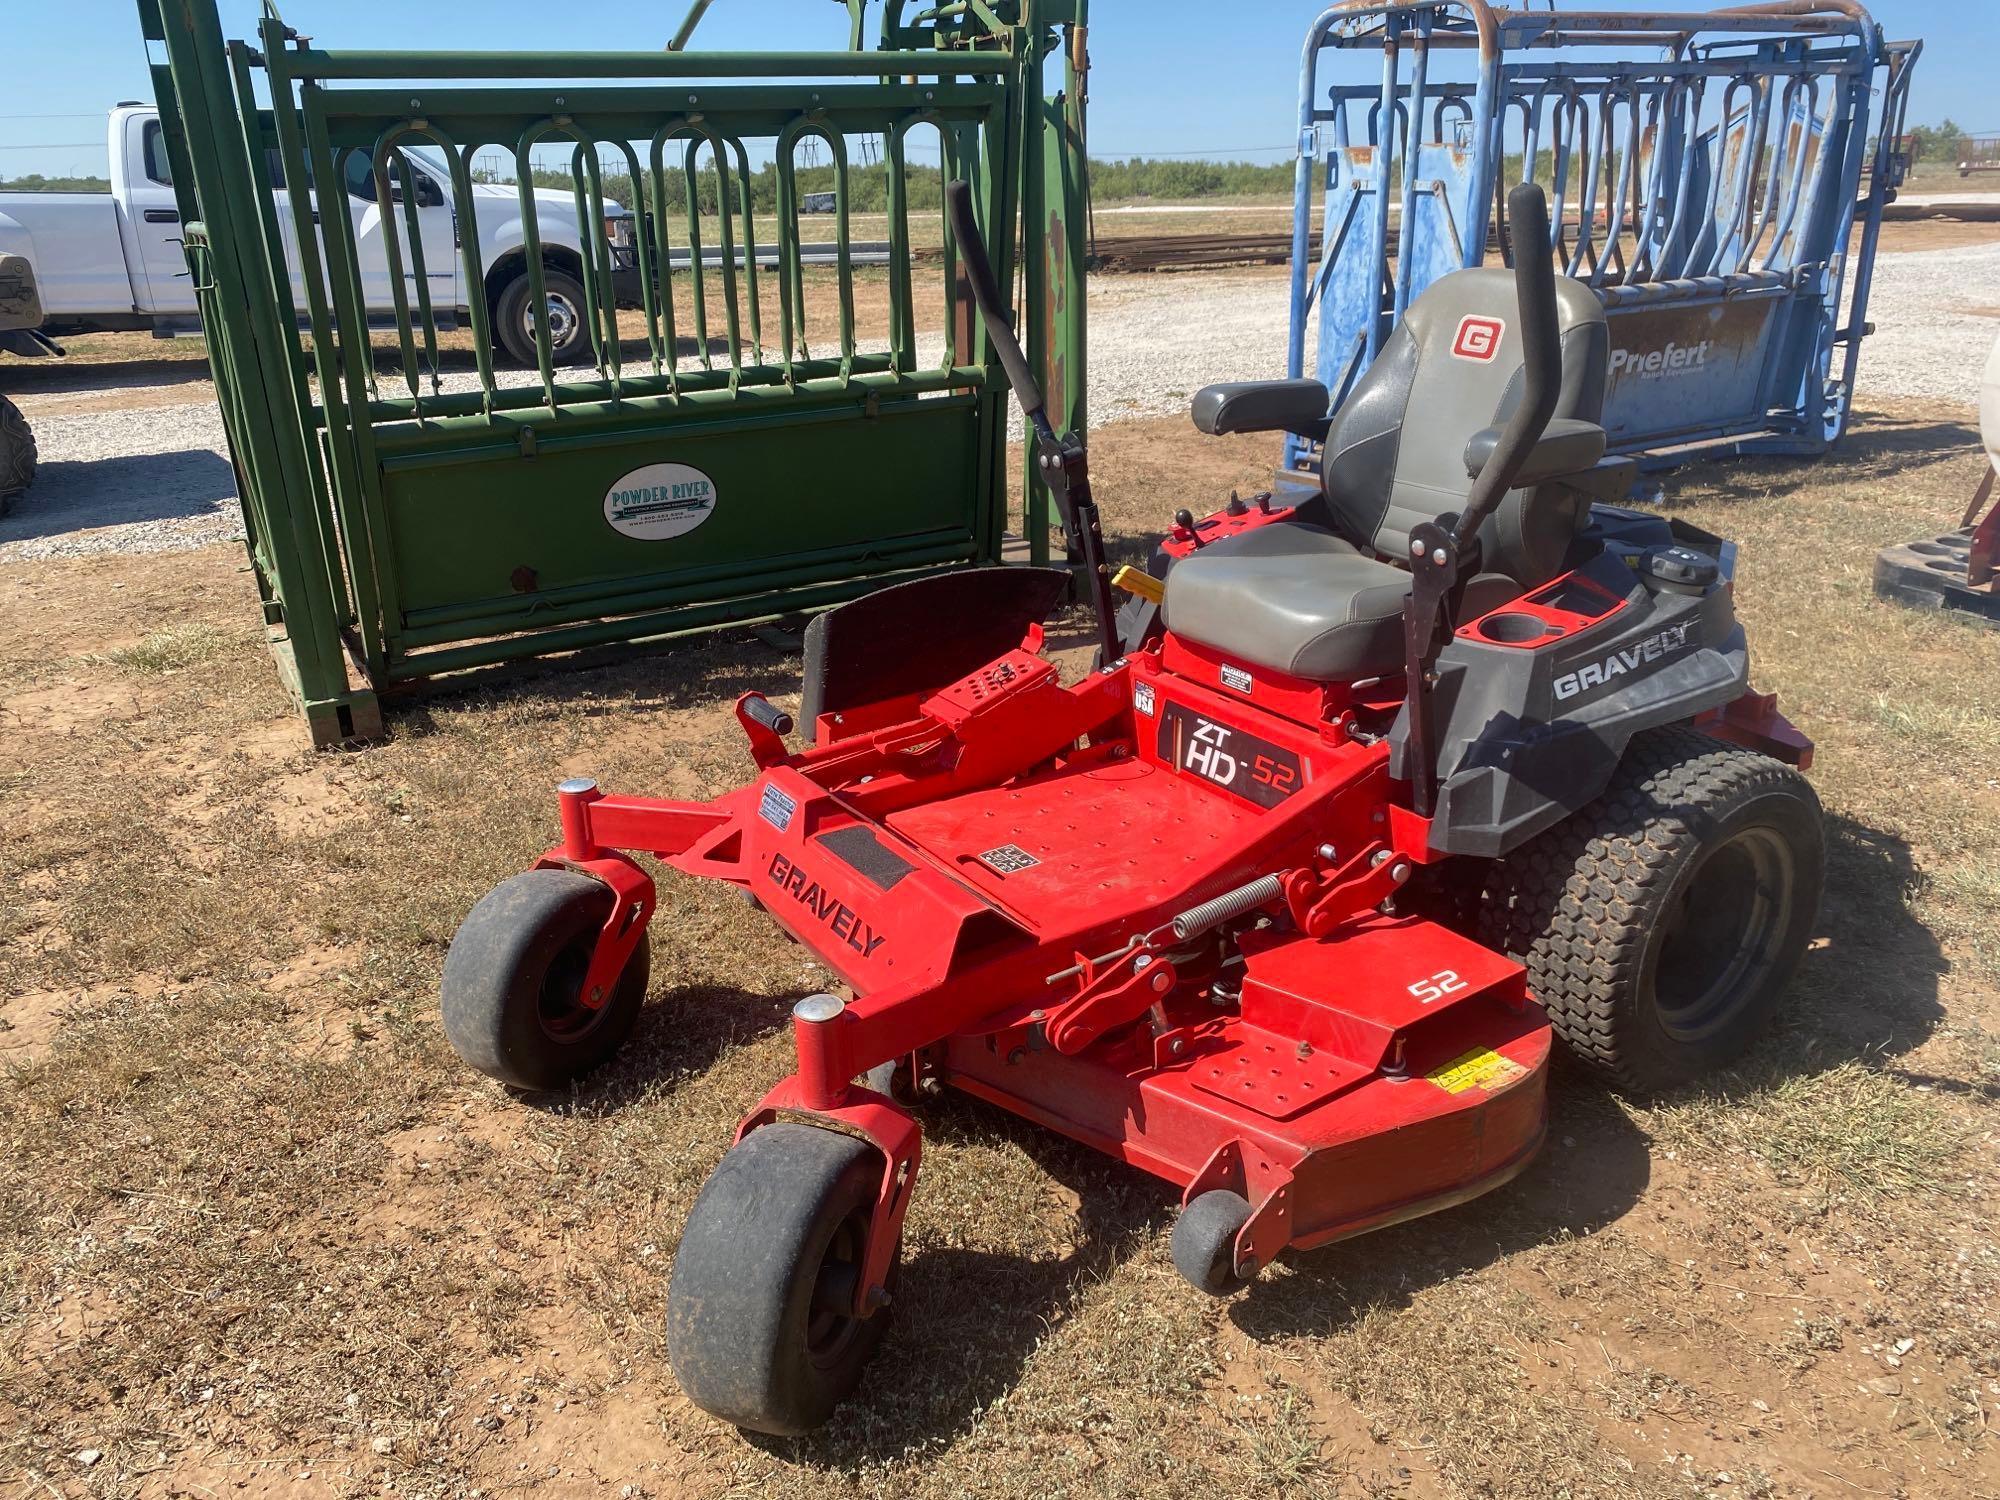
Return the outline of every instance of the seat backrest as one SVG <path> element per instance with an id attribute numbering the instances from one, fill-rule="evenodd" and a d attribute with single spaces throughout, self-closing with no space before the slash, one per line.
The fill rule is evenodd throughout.
<path id="1" fill-rule="evenodd" d="M 1338 532 L 1391 558 L 1403 558 L 1412 526 L 1462 508 L 1472 484 L 1463 459 L 1467 442 L 1477 431 L 1504 423 L 1520 400 L 1523 375 L 1515 280 L 1511 270 L 1495 267 L 1459 271 L 1438 279 L 1415 301 L 1334 417 L 1324 445 L 1323 484 Z M 1482 569 L 1508 575 L 1526 589 L 1560 572 L 1569 541 L 1588 519 L 1588 497 L 1558 483 L 1509 492 L 1481 531 Z M 1555 417 L 1601 421 L 1608 355 L 1608 330 L 1601 300 L 1581 282 L 1559 274 L 1556 279 L 1563 373 Z"/>

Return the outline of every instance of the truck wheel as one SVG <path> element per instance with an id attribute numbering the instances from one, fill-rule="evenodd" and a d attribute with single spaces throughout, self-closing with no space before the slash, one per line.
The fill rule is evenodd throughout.
<path id="1" fill-rule="evenodd" d="M 475 906 L 454 936 L 441 977 L 441 1004 L 445 1034 L 462 1060 L 499 1081 L 527 1090 L 559 1089 L 611 1058 L 630 1033 L 645 995 L 649 974 L 649 949 L 643 933 L 606 1001 L 594 1009 L 583 1002 L 582 987 L 596 941 L 615 899 L 603 883 L 569 871 L 538 869 L 505 880 Z"/>
<path id="2" fill-rule="evenodd" d="M 1212 1190 L 1198 1195 L 1183 1208 L 1170 1235 L 1170 1251 L 1176 1268 L 1190 1284 L 1214 1297 L 1228 1297 L 1248 1285 L 1249 1279 L 1238 1274 L 1235 1267 L 1235 1246 L 1238 1234 L 1251 1217 L 1251 1204 L 1240 1194 L 1226 1190 Z"/>
<path id="3" fill-rule="evenodd" d="M 882 1178 L 882 1156 L 869 1142 L 810 1125 L 777 1122 L 754 1130 L 726 1154 L 698 1195 L 676 1254 L 666 1307 L 669 1361 L 683 1390 L 697 1406 L 741 1428 L 783 1436 L 799 1436 L 821 1425 L 856 1386 L 886 1331 L 888 1309 L 860 1319 L 850 1309 Z"/>
<path id="4" fill-rule="evenodd" d="M 1481 908 L 1481 938 L 1527 966 L 1530 988 L 1573 1053 L 1617 1085 L 1641 1094 L 1678 1086 L 1739 1056 L 1766 1022 L 1806 948 L 1824 879 L 1824 835 L 1820 805 L 1809 783 L 1791 767 L 1678 725 L 1635 735 L 1608 788 L 1597 800 L 1496 863 Z"/>
<path id="5" fill-rule="evenodd" d="M 589 363 L 592 357 L 587 302 L 582 285 L 566 272 L 544 265 L 544 285 L 547 298 L 553 364 L 559 368 Z M 531 281 L 525 270 L 504 286 L 495 302 L 494 321 L 498 337 L 506 352 L 517 362 L 531 369 L 538 365 L 538 356 Z"/>
<path id="6" fill-rule="evenodd" d="M 4 397 L 0 397 L 0 514 L 5 514 L 15 496 L 26 490 L 34 482 L 38 457 L 36 442 L 26 418 L 15 405 Z"/>

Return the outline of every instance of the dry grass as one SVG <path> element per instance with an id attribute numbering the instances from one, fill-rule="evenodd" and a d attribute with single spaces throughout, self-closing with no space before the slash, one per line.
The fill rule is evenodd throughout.
<path id="1" fill-rule="evenodd" d="M 151 633 L 135 643 L 104 652 L 99 660 L 141 673 L 164 674 L 188 668 L 222 653 L 231 644 L 227 634 L 207 621 L 192 621 Z"/>
<path id="2" fill-rule="evenodd" d="M 0 1481 L 35 1494 L 615 1492 L 650 1495 L 1991 1495 L 2000 1492 L 1991 1103 L 2000 1073 L 1992 918 L 2000 847 L 2000 636 L 1876 604 L 1868 586 L 1874 549 L 1955 515 L 1977 467 L 1960 413 L 1903 407 L 1870 415 L 1835 459 L 1690 470 L 1667 481 L 1674 510 L 1744 542 L 1741 607 L 1753 630 L 1756 675 L 1818 739 L 1834 857 L 1821 931 L 1779 1031 L 1737 1070 L 1693 1095 L 1641 1106 L 1560 1071 L 1549 1153 L 1516 1185 L 1464 1209 L 1287 1261 L 1226 1308 L 1191 1295 L 1165 1256 L 1172 1197 L 1143 1176 L 983 1107 L 949 1101 L 932 1112 L 892 1343 L 840 1423 L 812 1441 L 751 1445 L 688 1407 L 664 1367 L 661 1315 L 676 1234 L 740 1111 L 790 1066 L 784 1010 L 823 976 L 725 890 L 669 879 L 649 1003 L 628 1053 L 575 1094 L 526 1102 L 468 1075 L 443 1045 L 432 1003 L 445 944 L 466 907 L 552 837 L 551 782 L 587 770 L 608 785 L 700 796 L 734 785 L 747 769 L 726 704 L 743 687 L 796 693 L 797 661 L 746 637 L 718 636 L 645 658 L 465 686 L 402 708 L 390 742 L 355 754 L 309 753 L 262 654 L 255 599 L 233 551 L 0 567 L 0 1391 Z M 1100 492 L 1124 555 L 1138 554 L 1175 509 L 1257 481 L 1269 449 L 1154 421 L 1109 428 L 1095 443 Z"/>

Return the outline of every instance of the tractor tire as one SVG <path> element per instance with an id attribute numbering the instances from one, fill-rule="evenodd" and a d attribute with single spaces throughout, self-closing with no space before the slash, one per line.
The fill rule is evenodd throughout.
<path id="1" fill-rule="evenodd" d="M 561 1089 L 611 1058 L 630 1034 L 646 992 L 650 967 L 648 944 L 643 933 L 605 1003 L 592 1010 L 580 993 L 599 934 L 615 899 L 603 883 L 569 871 L 538 868 L 508 879 L 481 900 L 461 924 L 448 952 L 440 985 L 445 1035 L 463 1060 L 492 1078 L 527 1091 Z"/>
<path id="2" fill-rule="evenodd" d="M 30 487 L 35 479 L 38 458 L 37 445 L 26 418 L 15 405 L 4 397 L 0 397 L 0 516 L 6 513 L 15 497 Z"/>
<path id="3" fill-rule="evenodd" d="M 550 307 L 551 362 L 558 368 L 589 364 L 593 354 L 589 329 L 588 304 L 581 283 L 566 272 L 544 264 L 544 288 Z M 539 359 L 535 323 L 531 308 L 532 282 L 525 270 L 502 288 L 494 303 L 493 316 L 497 337 L 508 356 L 527 369 L 537 368 Z"/>
<path id="4" fill-rule="evenodd" d="M 1581 1060 L 1622 1089 L 1641 1095 L 1674 1088 L 1739 1057 L 1766 1023 L 1808 945 L 1825 872 L 1821 807 L 1809 783 L 1788 765 L 1678 725 L 1634 735 L 1609 786 L 1595 801 L 1496 863 L 1478 914 L 1481 939 L 1527 967 L 1530 991 L 1544 1006 L 1557 1033 Z"/>
<path id="5" fill-rule="evenodd" d="M 1250 1278 L 1239 1275 L 1235 1266 L 1235 1244 L 1239 1233 L 1252 1215 L 1251 1205 L 1241 1194 L 1221 1189 L 1201 1193 L 1187 1204 L 1177 1219 L 1170 1236 L 1170 1252 L 1177 1270 L 1191 1285 L 1212 1296 L 1224 1299 L 1247 1286 Z"/>
<path id="6" fill-rule="evenodd" d="M 678 1247 L 668 1293 L 668 1359 L 684 1392 L 698 1407 L 740 1428 L 780 1436 L 799 1436 L 821 1425 L 855 1388 L 886 1332 L 888 1308 L 862 1319 L 849 1311 L 882 1179 L 882 1154 L 865 1140 L 809 1125 L 779 1122 L 755 1129 L 726 1154 L 700 1192 Z"/>

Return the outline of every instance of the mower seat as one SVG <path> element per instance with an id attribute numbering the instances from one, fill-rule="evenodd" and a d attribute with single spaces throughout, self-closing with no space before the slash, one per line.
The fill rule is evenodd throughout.
<path id="1" fill-rule="evenodd" d="M 1278 521 L 1211 544 L 1174 565 L 1167 578 L 1168 625 L 1176 635 L 1253 665 L 1309 681 L 1350 679 L 1397 670 L 1402 660 L 1402 610 L 1412 582 L 1409 572 L 1368 557 L 1354 545 L 1317 526 Z"/>
<path id="2" fill-rule="evenodd" d="M 1287 521 L 1252 529 L 1203 547 L 1174 564 L 1166 579 L 1165 621 L 1172 633 L 1235 659 L 1312 682 L 1346 680 L 1395 672 L 1402 664 L 1401 616 L 1412 578 L 1403 563 L 1413 526 L 1458 511 L 1520 397 L 1522 378 L 1514 273 L 1501 267 L 1445 275 L 1417 299 L 1337 413 L 1316 418 L 1303 381 L 1209 387 L 1195 398 L 1194 419 L 1205 432 L 1287 430 L 1322 439 L 1322 492 L 1332 528 Z M 1572 481 L 1596 466 L 1604 451 L 1601 417 L 1609 348 L 1601 300 L 1579 281 L 1556 277 L 1563 370 L 1555 418 L 1521 471 L 1532 483 L 1508 492 L 1480 532 L 1480 572 L 1468 584 L 1462 614 L 1482 613 L 1556 576 L 1589 513 L 1590 496 Z M 1467 336 L 1468 326 L 1484 334 L 1500 327 L 1489 342 Z"/>

